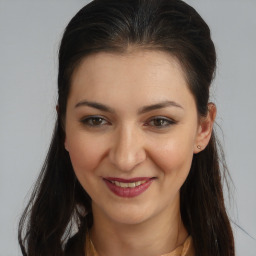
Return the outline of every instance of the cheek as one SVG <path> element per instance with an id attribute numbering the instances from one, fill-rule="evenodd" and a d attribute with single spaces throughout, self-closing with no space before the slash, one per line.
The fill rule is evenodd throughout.
<path id="1" fill-rule="evenodd" d="M 177 133 L 176 136 L 172 136 L 163 140 L 159 140 L 154 144 L 159 146 L 155 147 L 150 147 L 155 149 L 154 150 L 151 157 L 153 158 L 155 163 L 161 168 L 166 175 L 172 175 L 174 176 L 179 175 L 182 179 L 187 176 L 191 166 L 193 155 L 194 143 L 193 136 L 184 136 L 184 133 L 179 136 Z"/>
<path id="2" fill-rule="evenodd" d="M 104 149 L 100 146 L 102 144 L 97 143 L 86 136 L 81 136 L 77 135 L 79 136 L 74 136 L 70 139 L 67 138 L 68 147 L 69 153 L 73 168 L 77 176 L 83 176 L 87 174 L 88 172 L 88 174 L 96 169 L 102 158 Z"/>

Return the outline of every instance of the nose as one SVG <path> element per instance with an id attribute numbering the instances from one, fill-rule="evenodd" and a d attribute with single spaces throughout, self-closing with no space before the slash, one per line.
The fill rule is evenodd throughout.
<path id="1" fill-rule="evenodd" d="M 112 145 L 109 153 L 109 157 L 112 164 L 121 171 L 127 172 L 131 171 L 138 165 L 143 162 L 146 158 L 146 152 L 145 152 L 143 136 L 134 128 L 126 126 L 122 128 L 115 132 Z"/>

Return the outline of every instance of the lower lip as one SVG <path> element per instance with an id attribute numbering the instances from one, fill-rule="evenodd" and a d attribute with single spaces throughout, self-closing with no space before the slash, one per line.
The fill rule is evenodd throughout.
<path id="1" fill-rule="evenodd" d="M 143 184 L 140 185 L 136 187 L 130 188 L 124 188 L 117 186 L 114 184 L 104 179 L 105 182 L 108 187 L 112 192 L 118 196 L 123 197 L 129 198 L 134 197 L 135 197 L 141 194 L 145 191 L 147 190 L 154 180 L 151 179 L 147 181 Z"/>

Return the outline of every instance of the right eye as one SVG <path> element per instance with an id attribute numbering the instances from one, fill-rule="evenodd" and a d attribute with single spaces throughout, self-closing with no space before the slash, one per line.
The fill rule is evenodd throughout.
<path id="1" fill-rule="evenodd" d="M 103 117 L 99 116 L 91 116 L 89 117 L 84 118 L 81 120 L 82 124 L 83 124 L 90 127 L 100 127 L 108 124 L 108 123 Z"/>

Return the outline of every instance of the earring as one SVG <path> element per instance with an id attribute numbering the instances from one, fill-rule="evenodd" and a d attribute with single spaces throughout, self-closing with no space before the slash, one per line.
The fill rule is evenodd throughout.
<path id="1" fill-rule="evenodd" d="M 197 145 L 197 147 L 200 151 L 201 150 L 201 146 L 199 145 Z"/>

